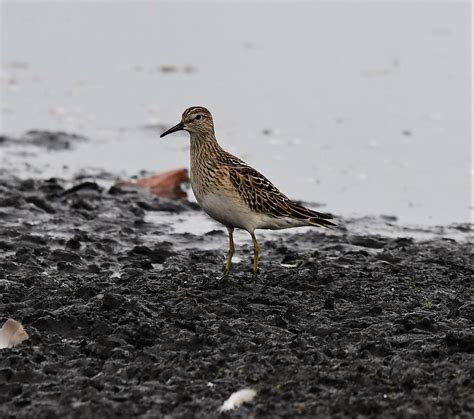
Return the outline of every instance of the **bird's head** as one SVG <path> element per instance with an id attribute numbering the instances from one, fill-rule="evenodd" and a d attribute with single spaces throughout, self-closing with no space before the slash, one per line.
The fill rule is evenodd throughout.
<path id="1" fill-rule="evenodd" d="M 200 106 L 196 106 L 187 109 L 183 112 L 181 122 L 166 131 L 159 136 L 162 137 L 177 131 L 183 130 L 187 131 L 192 134 L 203 135 L 210 134 L 214 134 L 214 129 L 212 116 L 210 112 L 205 108 Z"/>

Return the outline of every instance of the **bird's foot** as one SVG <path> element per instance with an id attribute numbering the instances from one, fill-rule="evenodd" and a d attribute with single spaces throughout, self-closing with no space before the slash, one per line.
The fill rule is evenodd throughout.
<path id="1" fill-rule="evenodd" d="M 227 280 L 230 275 L 230 270 L 225 269 L 224 273 L 220 276 L 217 279 L 221 281 L 223 281 Z"/>

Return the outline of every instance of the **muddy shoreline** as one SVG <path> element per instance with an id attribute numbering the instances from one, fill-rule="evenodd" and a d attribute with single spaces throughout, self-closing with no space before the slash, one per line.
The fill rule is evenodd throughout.
<path id="1" fill-rule="evenodd" d="M 250 276 L 250 243 L 244 244 L 232 275 L 225 281 L 219 280 L 226 248 L 204 250 L 201 244 L 219 238 L 224 244 L 226 235 L 217 229 L 200 236 L 182 234 L 179 248 L 162 233 L 169 225 L 147 222 L 149 213 L 200 215 L 195 204 L 151 197 L 145 193 L 117 188 L 107 189 L 90 180 L 18 179 L 8 171 L 0 171 L 0 321 L 12 318 L 21 321 L 31 338 L 17 347 L 0 351 L 0 416 L 4 418 L 122 417 L 217 418 L 219 407 L 232 392 L 248 386 L 258 391 L 255 401 L 223 417 L 289 418 L 294 417 L 472 417 L 474 410 L 474 305 L 472 294 L 472 246 L 468 224 L 458 228 L 463 240 L 441 237 L 421 241 L 400 232 L 399 237 L 354 234 L 343 219 L 338 233 L 315 230 L 286 233 L 272 239 L 262 239 L 261 272 L 256 282 Z"/>

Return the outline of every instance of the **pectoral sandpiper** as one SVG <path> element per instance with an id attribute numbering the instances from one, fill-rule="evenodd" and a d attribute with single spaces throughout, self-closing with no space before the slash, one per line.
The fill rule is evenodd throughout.
<path id="1" fill-rule="evenodd" d="M 257 274 L 260 250 L 254 231 L 258 229 L 282 229 L 301 226 L 317 226 L 330 227 L 336 225 L 328 220 L 334 218 L 329 214 L 321 213 L 306 208 L 294 202 L 282 193 L 264 176 L 241 160 L 221 148 L 215 136 L 212 115 L 205 107 L 196 106 L 185 110 L 179 123 L 163 133 L 160 138 L 177 131 L 184 130 L 190 132 L 191 148 L 190 152 L 191 158 L 191 185 L 197 201 L 207 214 L 228 228 L 229 246 L 225 268 L 225 276 L 230 272 L 232 258 L 234 251 L 233 233 L 235 228 L 242 228 L 250 233 L 254 245 L 253 275 Z"/>

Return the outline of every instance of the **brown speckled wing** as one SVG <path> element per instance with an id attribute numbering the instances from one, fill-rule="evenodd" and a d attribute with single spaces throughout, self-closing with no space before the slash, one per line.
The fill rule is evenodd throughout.
<path id="1" fill-rule="evenodd" d="M 328 227 L 337 225 L 327 220 L 334 218 L 330 214 L 320 213 L 306 208 L 294 202 L 278 190 L 267 178 L 251 167 L 239 159 L 227 153 L 225 163 L 229 170 L 229 175 L 231 183 L 249 207 L 254 211 L 277 217 L 289 217 L 306 222 L 311 225 L 319 225 Z"/>

